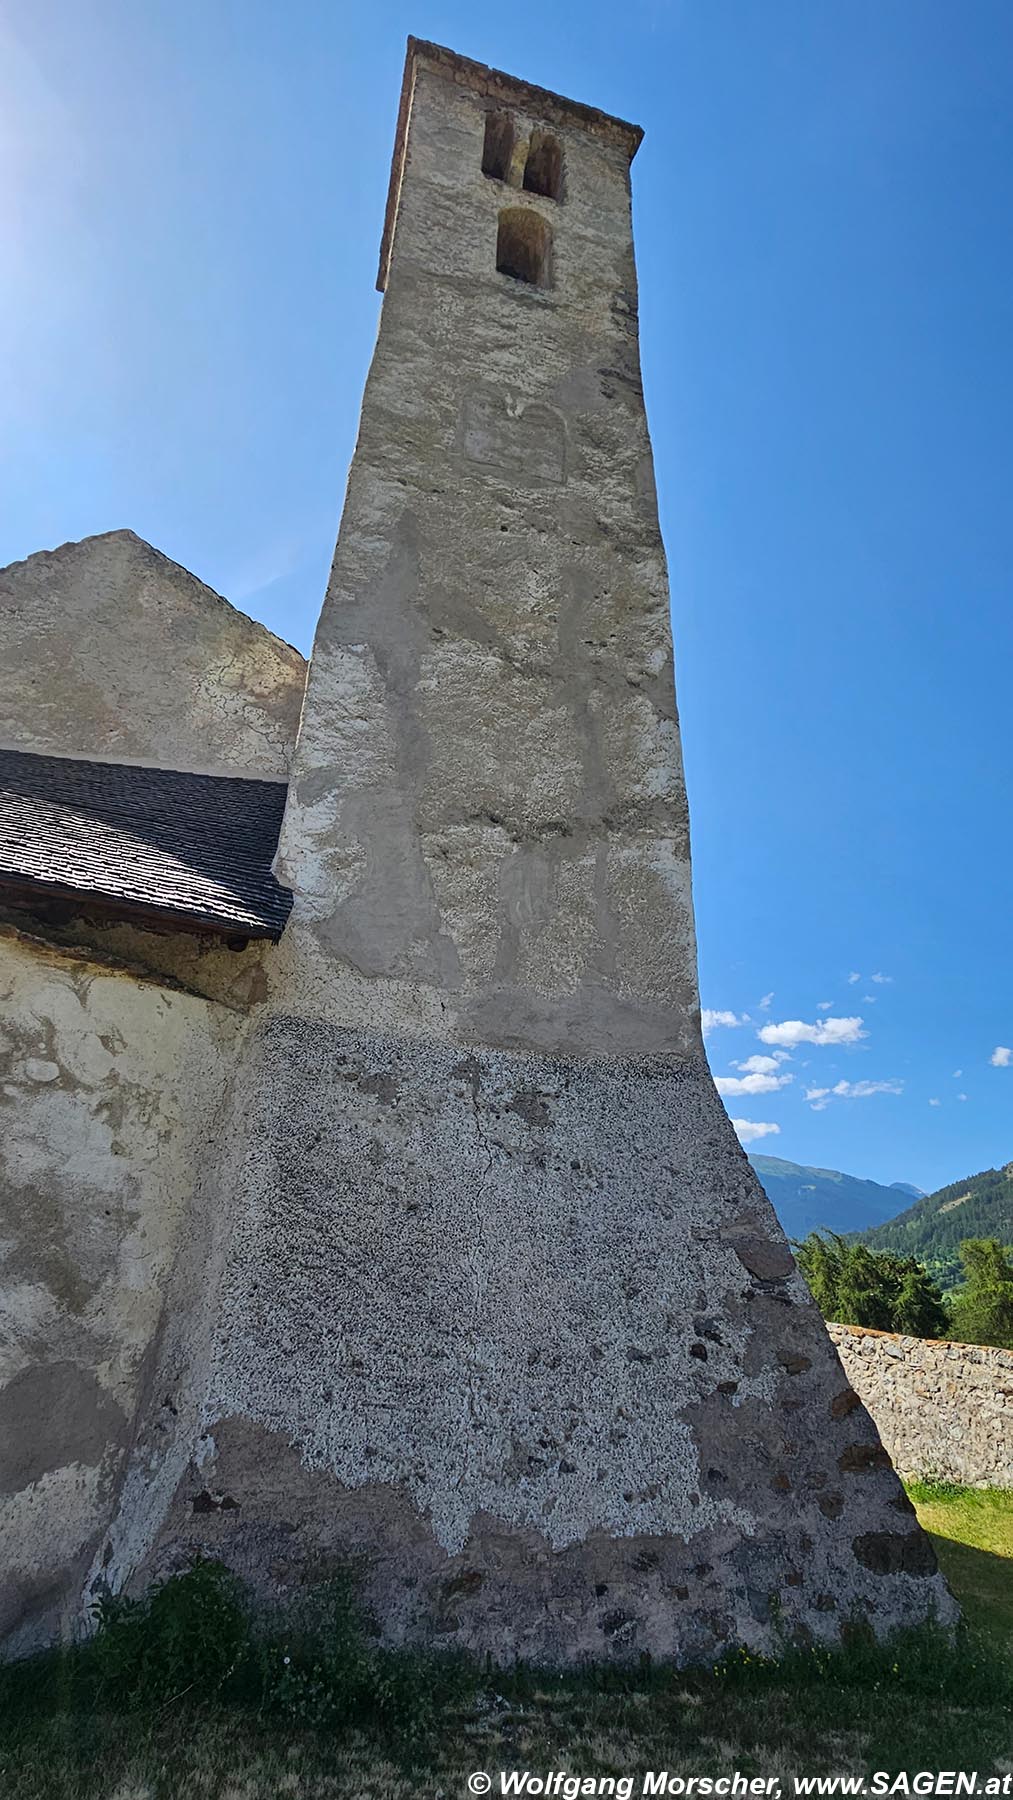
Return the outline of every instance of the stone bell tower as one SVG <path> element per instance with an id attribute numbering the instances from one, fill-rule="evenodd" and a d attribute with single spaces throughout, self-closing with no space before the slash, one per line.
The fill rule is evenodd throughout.
<path id="1" fill-rule="evenodd" d="M 640 377 L 629 173 L 640 130 L 416 42 L 409 49 L 379 276 L 385 297 L 330 587 L 318 630 L 281 864 L 320 947 L 356 973 L 367 1014 L 375 1017 L 376 984 L 398 983 L 398 1027 L 481 1045 L 584 1056 L 700 1052 L 687 828 L 672 678 L 667 580 Z"/>
<path id="2" fill-rule="evenodd" d="M 266 1585 L 283 1586 L 330 1559 L 351 1557 L 386 1636 L 559 1661 L 589 1656 L 712 1657 L 734 1642 L 770 1646 L 773 1621 L 827 1639 L 854 1613 L 882 1628 L 953 1608 L 868 1417 L 858 1403 L 714 1089 L 700 1038 L 687 816 L 673 685 L 667 582 L 640 374 L 629 180 L 637 127 L 410 39 L 380 268 L 383 308 L 330 583 L 317 634 L 277 870 L 296 897 L 223 1129 L 213 1331 L 202 1366 L 198 1456 L 180 1481 L 157 1554 L 198 1545 Z"/>

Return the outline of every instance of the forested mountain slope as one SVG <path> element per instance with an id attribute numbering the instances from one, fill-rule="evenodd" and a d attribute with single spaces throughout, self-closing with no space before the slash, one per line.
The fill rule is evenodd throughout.
<path id="1" fill-rule="evenodd" d="M 920 1199 L 894 1218 L 862 1233 L 864 1241 L 875 1250 L 891 1250 L 918 1259 L 945 1290 L 961 1281 L 959 1242 L 969 1238 L 994 1238 L 1007 1247 L 1013 1246 L 1013 1162 L 1000 1169 L 990 1169 L 952 1184 Z"/>

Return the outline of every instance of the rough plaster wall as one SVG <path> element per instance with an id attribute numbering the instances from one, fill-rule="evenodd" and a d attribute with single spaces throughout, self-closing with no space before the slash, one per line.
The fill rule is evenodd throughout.
<path id="1" fill-rule="evenodd" d="M 286 776 L 297 731 L 305 677 L 303 657 L 129 531 L 116 531 L 34 555 L 0 572 L 0 744 L 10 748 L 61 755 L 141 762 L 199 772 Z"/>
<path id="2" fill-rule="evenodd" d="M 240 1026 L 232 1010 L 7 937 L 0 945 L 0 1626 L 10 1651 L 31 1648 L 70 1622 L 78 1611 L 82 1580 L 111 1515 L 138 1404 L 157 1348 L 167 1285 L 181 1239 L 191 1231 L 191 1205 Z"/>
<path id="3" fill-rule="evenodd" d="M 202 1546 L 272 1593 L 351 1555 L 386 1636 L 457 1644 L 503 1656 L 708 1656 L 737 1641 L 773 1648 L 778 1616 L 812 1637 L 832 1637 L 853 1612 L 883 1628 L 953 1607 L 870 1420 L 852 1391 L 715 1092 L 700 1045 L 686 812 L 672 684 L 666 580 L 639 377 L 628 177 L 624 153 L 577 128 L 564 131 L 566 203 L 520 195 L 480 176 L 483 107 L 467 90 L 423 71 L 418 80 L 388 288 L 330 587 L 318 632 L 279 866 L 297 893 L 292 921 L 268 964 L 269 994 L 236 1072 L 215 1176 L 222 1216 L 206 1262 L 218 1285 L 213 1329 L 195 1311 L 164 1363 L 172 1422 L 149 1412 L 107 1551 L 110 1580 L 145 1580 Z M 532 206 L 554 222 L 555 288 L 530 290 L 494 272 L 497 210 L 504 203 Z M 159 1508 L 189 1454 L 164 1524 Z M 158 1505 L 141 1503 L 158 1468 Z"/>
<path id="4" fill-rule="evenodd" d="M 849 1379 L 871 1414 L 896 1467 L 903 1475 L 935 1477 L 972 1485 L 1013 1488 L 1013 1352 L 997 1348 L 918 1339 L 832 1323 L 829 1330 Z"/>
<path id="5" fill-rule="evenodd" d="M 740 1153 L 727 1154 L 726 1119 L 705 1069 L 664 1059 L 589 1063 L 370 1036 L 303 1019 L 274 1021 L 249 1055 L 222 1166 L 241 1168 L 200 1445 L 143 1578 L 167 1571 L 196 1549 L 224 1559 L 271 1597 L 350 1558 L 389 1639 L 444 1642 L 502 1657 L 713 1656 L 734 1642 L 772 1649 L 779 1626 L 828 1639 L 853 1615 L 882 1626 L 953 1610 L 932 1555 Z"/>

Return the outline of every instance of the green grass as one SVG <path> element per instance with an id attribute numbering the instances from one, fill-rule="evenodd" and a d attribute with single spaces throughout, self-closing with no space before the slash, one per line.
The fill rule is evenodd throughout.
<path id="1" fill-rule="evenodd" d="M 208 1579 L 211 1602 L 194 1620 L 167 1602 L 153 1620 L 129 1611 L 113 1625 L 104 1651 L 44 1659 L 0 1673 L 0 1792 L 6 1800 L 316 1800 L 400 1800 L 417 1795 L 464 1796 L 469 1771 L 523 1768 L 638 1777 L 647 1767 L 698 1774 L 864 1773 L 873 1769 L 1009 1769 L 1013 1732 L 1013 1495 L 912 1483 L 912 1497 L 968 1619 L 956 1646 L 932 1632 L 910 1634 L 886 1650 L 858 1641 L 841 1654 L 789 1652 L 779 1664 L 734 1657 L 720 1671 L 608 1670 L 558 1677 L 523 1669 L 494 1675 L 414 1658 L 375 1660 L 339 1606 L 339 1651 L 322 1678 L 339 1701 L 321 1721 L 308 1695 L 320 1663 L 307 1662 L 304 1689 L 239 1678 L 238 1628 L 227 1591 Z M 196 1655 L 209 1676 L 180 1693 L 181 1674 Z"/>
<path id="2" fill-rule="evenodd" d="M 1001 1649 L 1013 1648 L 1013 1494 L 1006 1490 L 962 1488 L 953 1483 L 921 1481 L 907 1484 L 922 1525 L 931 1534 L 941 1569 L 973 1627 Z"/>
<path id="3" fill-rule="evenodd" d="M 961 1689 L 960 1671 L 937 1662 L 929 1693 L 910 1689 L 900 1649 L 896 1675 L 887 1663 L 859 1672 L 829 1666 L 822 1678 L 810 1667 L 735 1669 L 727 1675 L 662 1673 L 602 1681 L 509 1678 L 485 1684 L 462 1706 L 448 1710 L 435 1731 L 416 1742 L 355 1727 L 327 1732 L 278 1726 L 238 1707 L 184 1705 L 125 1714 L 55 1711 L 34 1719 L 20 1732 L 9 1722 L 0 1756 L 0 1792 L 23 1800 L 173 1800 L 182 1795 L 228 1800 L 272 1800 L 281 1794 L 326 1800 L 376 1800 L 420 1794 L 464 1795 L 466 1775 L 473 1769 L 550 1768 L 619 1775 L 648 1768 L 707 1773 L 861 1772 L 868 1769 L 991 1768 L 1009 1754 L 1009 1690 L 975 1697 Z"/>

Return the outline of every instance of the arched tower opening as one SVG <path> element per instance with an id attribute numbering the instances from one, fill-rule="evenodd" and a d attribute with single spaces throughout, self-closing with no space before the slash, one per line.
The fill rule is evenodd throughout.
<path id="1" fill-rule="evenodd" d="M 562 193 L 562 152 L 559 139 L 544 130 L 535 130 L 531 136 L 523 177 L 523 186 L 527 191 L 558 200 Z"/>
<path id="2" fill-rule="evenodd" d="M 503 111 L 493 111 L 486 114 L 482 164 L 482 174 L 494 179 L 504 180 L 508 178 L 515 140 L 514 124 L 510 114 Z"/>
<path id="3" fill-rule="evenodd" d="M 539 214 L 525 207 L 504 208 L 499 214 L 496 261 L 498 271 L 520 281 L 542 288 L 551 286 L 551 263 L 552 235 L 549 225 Z"/>

